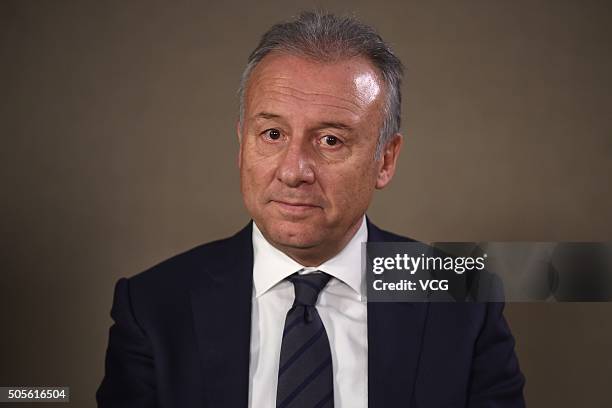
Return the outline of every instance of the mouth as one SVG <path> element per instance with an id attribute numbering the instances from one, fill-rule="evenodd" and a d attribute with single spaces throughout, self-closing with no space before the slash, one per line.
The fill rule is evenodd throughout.
<path id="1" fill-rule="evenodd" d="M 291 202 L 276 200 L 271 200 L 271 203 L 277 207 L 281 213 L 288 215 L 294 216 L 299 215 L 304 215 L 316 210 L 321 209 L 321 207 L 317 205 L 305 202 Z"/>

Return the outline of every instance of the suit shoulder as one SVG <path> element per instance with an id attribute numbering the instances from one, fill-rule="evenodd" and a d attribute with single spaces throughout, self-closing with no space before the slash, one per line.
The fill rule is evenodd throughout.
<path id="1" fill-rule="evenodd" d="M 403 242 L 417 242 L 417 241 L 409 237 L 404 236 L 387 231 L 383 230 L 380 231 L 384 234 L 385 238 L 386 241 Z"/>
<path id="2" fill-rule="evenodd" d="M 382 229 L 378 227 L 374 224 L 368 219 L 368 224 L 369 241 L 378 242 L 419 242 L 414 239 L 387 231 Z"/>
<path id="3" fill-rule="evenodd" d="M 250 240 L 250 224 L 233 236 L 201 244 L 164 260 L 145 270 L 130 277 L 129 279 L 131 286 L 148 287 L 154 286 L 161 287 L 167 290 L 173 285 L 189 283 L 194 274 L 202 273 L 205 270 L 222 264 L 232 259 L 244 244 L 246 239 Z"/>

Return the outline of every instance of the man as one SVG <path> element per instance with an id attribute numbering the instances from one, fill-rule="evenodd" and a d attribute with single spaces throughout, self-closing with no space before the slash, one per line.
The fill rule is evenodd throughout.
<path id="1" fill-rule="evenodd" d="M 502 314 L 502 304 L 366 303 L 360 258 L 361 242 L 409 240 L 378 229 L 364 217 L 375 189 L 383 189 L 393 177 L 402 141 L 399 133 L 401 64 L 373 29 L 352 19 L 305 12 L 297 20 L 270 28 L 250 57 L 242 79 L 240 117 L 237 125 L 241 187 L 244 203 L 254 222 L 230 238 L 196 247 L 129 279 L 121 279 L 116 286 L 105 376 L 96 396 L 100 407 L 351 407 L 523 407 L 523 380 L 514 351 L 514 342 Z"/>

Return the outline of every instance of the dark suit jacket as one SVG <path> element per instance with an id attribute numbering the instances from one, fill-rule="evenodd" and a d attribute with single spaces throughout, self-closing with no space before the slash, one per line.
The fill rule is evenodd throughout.
<path id="1" fill-rule="evenodd" d="M 252 223 L 230 238 L 202 245 L 167 260 L 129 279 L 122 278 L 117 282 L 111 315 L 115 322 L 110 331 L 104 378 L 96 395 L 99 407 L 247 408 L 248 402 L 253 257 L 251 233 Z M 514 350 L 514 340 L 502 313 L 504 303 L 368 303 L 368 399 L 370 408 L 419 407 L 486 407 L 495 408 L 524 406 L 522 391 L 524 382 Z M 369 241 L 406 241 L 410 240 L 381 230 L 368 221 Z"/>

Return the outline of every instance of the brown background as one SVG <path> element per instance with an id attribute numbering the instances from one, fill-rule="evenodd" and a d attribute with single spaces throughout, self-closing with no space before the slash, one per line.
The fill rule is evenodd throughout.
<path id="1" fill-rule="evenodd" d="M 247 56 L 265 28 L 315 4 L 295 1 L 253 2 L 177 2 L 9 1 L 0 1 L 0 96 L 2 239 L 0 310 L 2 346 L 0 385 L 70 385 L 74 407 L 93 407 L 93 395 L 102 376 L 113 284 L 119 277 L 132 275 L 165 258 L 203 242 L 231 234 L 248 221 L 239 196 L 235 128 L 238 79 Z M 612 240 L 610 177 L 612 173 L 611 15 L 608 1 L 422 1 L 316 3 L 331 11 L 352 13 L 377 27 L 407 65 L 403 128 L 406 138 L 398 173 L 390 188 L 376 196 L 369 215 L 380 226 L 422 240 Z M 511 304 L 506 313 L 516 337 L 521 364 L 528 379 L 526 393 L 530 407 L 612 407 L 612 304 Z"/>

